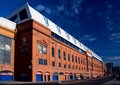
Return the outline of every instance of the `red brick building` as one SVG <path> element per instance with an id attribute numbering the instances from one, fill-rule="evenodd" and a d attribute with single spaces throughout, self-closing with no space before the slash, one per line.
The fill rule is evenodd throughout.
<path id="1" fill-rule="evenodd" d="M 65 80 L 76 79 L 76 78 L 81 76 L 81 75 L 85 77 L 92 77 L 103 76 L 103 63 L 101 58 L 92 51 L 68 33 L 41 14 L 27 4 L 26 4 L 20 8 L 7 18 L 17 23 L 17 31 L 15 47 L 15 80 L 30 81 L 48 81 L 61 80 Z"/>
<path id="2" fill-rule="evenodd" d="M 13 80 L 14 78 L 14 50 L 15 42 L 14 37 L 15 35 L 16 23 L 13 22 L 2 17 L 0 17 L 0 81 L 8 80 L 6 81 Z"/>

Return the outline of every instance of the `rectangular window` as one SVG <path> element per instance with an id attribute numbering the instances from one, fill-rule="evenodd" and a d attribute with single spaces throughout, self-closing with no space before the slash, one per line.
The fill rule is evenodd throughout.
<path id="1" fill-rule="evenodd" d="M 47 65 L 47 61 L 48 60 L 44 59 L 44 65 Z"/>
<path id="2" fill-rule="evenodd" d="M 48 27 L 49 25 L 49 23 L 47 18 L 45 17 L 44 16 L 45 23 Z"/>
<path id="3" fill-rule="evenodd" d="M 58 67 L 61 67 L 61 63 L 58 63 Z"/>
<path id="4" fill-rule="evenodd" d="M 11 38 L 1 35 L 0 36 L 0 63 L 3 64 L 10 64 L 11 62 Z"/>
<path id="5" fill-rule="evenodd" d="M 70 69 L 70 65 L 68 65 L 69 70 Z"/>
<path id="6" fill-rule="evenodd" d="M 52 66 L 55 66 L 55 62 L 53 60 L 52 62 Z"/>
<path id="7" fill-rule="evenodd" d="M 77 65 L 76 68 L 77 69 L 78 69 Z"/>
<path id="8" fill-rule="evenodd" d="M 74 69 L 74 65 L 73 64 L 72 69 Z"/>
<path id="9" fill-rule="evenodd" d="M 38 47 L 39 54 L 42 54 L 42 44 L 39 44 Z"/>
<path id="10" fill-rule="evenodd" d="M 60 27 L 56 25 L 57 31 L 58 29 L 59 34 L 61 34 L 61 32 Z"/>
<path id="11" fill-rule="evenodd" d="M 40 54 L 45 53 L 43 54 L 47 54 L 47 46 L 46 46 L 42 44 L 38 44 L 38 53 Z"/>
<path id="12" fill-rule="evenodd" d="M 64 68 L 66 68 L 66 64 L 64 64 Z"/>
<path id="13" fill-rule="evenodd" d="M 40 58 L 39 60 L 39 64 L 43 65 L 41 64 L 43 64 L 43 59 Z"/>
<path id="14" fill-rule="evenodd" d="M 54 57 L 54 48 L 52 46 L 52 57 Z"/>
<path id="15" fill-rule="evenodd" d="M 46 54 L 47 54 L 47 48 L 44 44 L 43 46 L 43 53 Z"/>

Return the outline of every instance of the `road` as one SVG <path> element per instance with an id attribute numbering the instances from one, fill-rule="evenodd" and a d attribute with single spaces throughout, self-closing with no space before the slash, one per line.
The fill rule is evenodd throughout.
<path id="1" fill-rule="evenodd" d="M 104 83 L 103 85 L 120 85 L 120 81 L 119 81 L 115 79 L 112 80 Z"/>

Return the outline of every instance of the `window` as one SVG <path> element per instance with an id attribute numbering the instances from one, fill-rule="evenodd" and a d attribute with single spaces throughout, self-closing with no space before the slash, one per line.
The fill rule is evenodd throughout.
<path id="1" fill-rule="evenodd" d="M 68 41 L 56 34 L 52 32 L 52 36 L 56 39 L 64 43 L 77 50 L 80 52 L 81 49 Z M 77 41 L 75 40 L 74 39 L 74 37 L 73 39 L 75 43 L 76 45 Z M 85 51 L 82 50 L 82 53 L 85 54 Z M 69 35 L 69 37 L 70 37 L 70 36 Z"/>
<path id="2" fill-rule="evenodd" d="M 46 54 L 47 54 L 47 48 L 44 44 L 43 46 L 43 53 Z"/>
<path id="3" fill-rule="evenodd" d="M 45 23 L 48 27 L 49 26 L 48 19 L 45 17 L 44 16 Z"/>
<path id="4" fill-rule="evenodd" d="M 63 54 L 64 60 L 66 60 L 66 53 L 64 51 Z"/>
<path id="5" fill-rule="evenodd" d="M 39 60 L 39 64 L 43 64 L 43 59 L 40 58 Z"/>
<path id="6" fill-rule="evenodd" d="M 78 63 L 80 64 L 80 56 L 78 59 Z"/>
<path id="7" fill-rule="evenodd" d="M 1 35 L 0 36 L 0 64 L 10 64 L 11 62 L 11 41 L 12 39 L 8 37 Z"/>
<path id="8" fill-rule="evenodd" d="M 77 55 L 75 58 L 76 64 L 77 62 Z"/>
<path id="9" fill-rule="evenodd" d="M 69 70 L 70 69 L 70 65 L 68 65 Z"/>
<path id="10" fill-rule="evenodd" d="M 74 69 L 74 65 L 73 64 L 72 69 Z"/>
<path id="11" fill-rule="evenodd" d="M 74 56 L 72 54 L 72 62 L 74 62 Z"/>
<path id="12" fill-rule="evenodd" d="M 48 60 L 44 59 L 44 65 L 47 65 L 47 61 Z"/>
<path id="13" fill-rule="evenodd" d="M 60 27 L 56 25 L 57 31 L 58 29 L 59 34 L 61 34 L 61 32 Z"/>
<path id="14" fill-rule="evenodd" d="M 66 64 L 64 64 L 64 68 L 66 68 Z"/>
<path id="15" fill-rule="evenodd" d="M 78 69 L 78 66 L 76 66 L 76 69 Z"/>
<path id="16" fill-rule="evenodd" d="M 43 54 L 47 54 L 47 46 L 46 46 L 42 44 L 38 44 L 38 53 L 40 54 L 45 53 Z"/>
<path id="17" fill-rule="evenodd" d="M 66 32 L 67 39 L 69 40 L 70 38 L 68 33 Z"/>
<path id="18" fill-rule="evenodd" d="M 68 61 L 70 61 L 70 54 L 68 54 Z"/>
<path id="19" fill-rule="evenodd" d="M 52 62 L 52 66 L 55 66 L 55 62 L 53 60 Z"/>
<path id="20" fill-rule="evenodd" d="M 41 55 L 42 53 L 42 44 L 39 44 L 38 46 L 38 50 Z"/>
<path id="21" fill-rule="evenodd" d="M 23 9 L 20 13 L 19 11 L 20 20 L 24 20 L 24 19 L 28 18 L 28 16 L 25 8 L 24 11 Z"/>
<path id="22" fill-rule="evenodd" d="M 61 67 L 61 63 L 59 61 L 58 66 L 59 67 Z"/>
<path id="23" fill-rule="evenodd" d="M 81 65 L 82 63 L 82 58 L 81 60 Z"/>
<path id="24" fill-rule="evenodd" d="M 52 57 L 54 57 L 54 48 L 52 46 Z"/>
<path id="25" fill-rule="evenodd" d="M 77 39 L 73 38 L 75 44 L 76 44 L 76 40 Z"/>
<path id="26" fill-rule="evenodd" d="M 58 49 L 58 56 L 60 59 L 60 49 Z"/>
<path id="27" fill-rule="evenodd" d="M 15 15 L 9 19 L 12 21 L 16 21 L 17 19 L 17 14 Z"/>

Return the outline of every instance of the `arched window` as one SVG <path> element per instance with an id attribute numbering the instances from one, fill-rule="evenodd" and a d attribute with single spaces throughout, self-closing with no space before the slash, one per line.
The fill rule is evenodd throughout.
<path id="1" fill-rule="evenodd" d="M 68 54 L 68 61 L 70 61 L 70 54 Z"/>
<path id="2" fill-rule="evenodd" d="M 58 58 L 62 57 L 61 56 L 60 53 L 60 49 L 58 49 Z"/>
<path id="3" fill-rule="evenodd" d="M 64 60 L 66 60 L 66 54 L 64 50 L 63 55 Z"/>
<path id="4" fill-rule="evenodd" d="M 74 55 L 72 55 L 72 62 L 74 62 Z"/>
<path id="5" fill-rule="evenodd" d="M 41 42 L 38 41 L 38 53 L 40 54 L 44 53 L 42 54 L 47 54 L 47 45 L 45 41 L 44 40 Z"/>
<path id="6" fill-rule="evenodd" d="M 54 47 L 52 47 L 52 57 L 54 57 Z"/>

